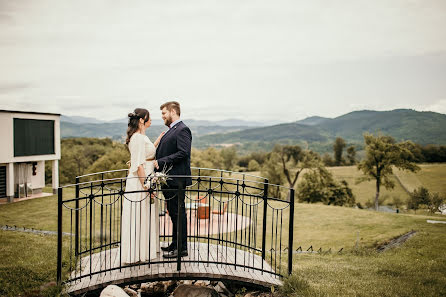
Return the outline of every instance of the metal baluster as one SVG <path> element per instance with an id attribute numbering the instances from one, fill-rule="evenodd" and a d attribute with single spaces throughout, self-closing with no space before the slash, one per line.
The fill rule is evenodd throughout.
<path id="1" fill-rule="evenodd" d="M 122 269 L 122 222 L 123 218 L 122 218 L 123 194 L 122 196 L 123 191 L 122 189 L 123 183 L 123 179 L 121 179 L 120 182 L 120 192 L 119 196 L 120 206 L 120 227 L 119 225 L 120 230 L 119 234 L 120 238 L 119 245 L 119 270 L 121 273 Z"/>
<path id="2" fill-rule="evenodd" d="M 279 262 L 280 264 L 279 268 L 280 266 L 280 272 L 279 272 L 282 276 L 282 264 L 281 266 L 282 262 L 281 263 L 282 255 L 282 241 L 283 225 L 283 210 L 281 210 L 280 227 L 280 258 Z"/>
<path id="3" fill-rule="evenodd" d="M 103 240 L 104 235 L 103 234 L 103 212 L 104 194 L 104 173 L 102 173 L 101 176 L 101 212 L 100 229 L 100 243 L 101 247 L 100 251 L 102 252 Z"/>
<path id="4" fill-rule="evenodd" d="M 292 271 L 293 251 L 293 239 L 294 211 L 294 207 L 295 203 L 294 198 L 294 189 L 290 189 L 290 208 L 289 229 L 289 237 L 288 258 L 288 274 L 291 275 Z"/>
<path id="5" fill-rule="evenodd" d="M 92 236 L 92 215 L 93 197 L 94 199 L 93 190 L 93 183 L 91 183 L 90 186 L 90 215 L 89 220 L 90 218 L 89 227 L 89 239 L 90 243 L 89 247 L 90 247 L 89 253 L 90 257 L 90 279 L 92 276 Z"/>
<path id="6" fill-rule="evenodd" d="M 267 208 L 268 188 L 268 180 L 265 179 L 264 182 L 263 204 L 263 218 L 262 237 L 262 265 L 261 270 L 263 275 L 264 269 L 264 261 L 266 258 L 266 238 L 267 218 Z"/>
<path id="7" fill-rule="evenodd" d="M 237 261 L 237 251 L 238 227 L 238 211 L 239 193 L 239 182 L 237 179 L 236 192 L 236 219 L 235 236 L 235 249 L 234 264 L 234 268 L 237 269 L 237 265 L 236 267 Z"/>
<path id="8" fill-rule="evenodd" d="M 76 182 L 75 189 L 75 256 L 78 256 L 79 254 L 79 195 L 80 191 L 79 186 L 79 177 L 76 177 L 76 179 L 75 184 Z"/>
<path id="9" fill-rule="evenodd" d="M 181 271 L 181 265 L 182 239 L 182 226 L 180 226 L 182 217 L 182 212 L 181 208 L 182 206 L 180 202 L 180 197 L 184 197 L 184 187 L 183 180 L 179 179 L 179 188 L 177 193 L 178 197 L 177 198 L 178 208 L 177 235 L 177 255 L 178 253 L 177 260 L 177 271 Z"/>
<path id="10" fill-rule="evenodd" d="M 62 205 L 63 201 L 62 200 L 62 196 L 63 192 L 61 187 L 59 187 L 58 190 L 58 227 L 57 248 L 57 283 L 61 285 L 62 267 Z"/>

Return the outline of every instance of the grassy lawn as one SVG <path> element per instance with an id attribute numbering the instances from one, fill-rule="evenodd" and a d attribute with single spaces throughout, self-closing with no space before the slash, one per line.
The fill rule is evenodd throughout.
<path id="1" fill-rule="evenodd" d="M 361 203 L 363 206 L 368 200 L 373 201 L 376 193 L 376 188 L 375 181 L 365 181 L 361 183 L 356 184 L 358 178 L 363 176 L 361 171 L 358 171 L 356 166 L 345 166 L 341 167 L 332 167 L 328 168 L 330 172 L 332 172 L 336 180 L 341 180 L 343 179 L 347 181 L 355 196 L 357 202 Z M 386 188 L 381 186 L 381 194 L 380 192 L 381 199 L 384 199 L 384 204 L 392 202 L 394 197 L 398 197 L 405 202 L 409 197 L 409 196 L 402 186 L 398 182 L 396 177 L 392 176 L 391 179 L 395 184 L 395 188 L 391 190 L 384 189 Z"/>
<path id="2" fill-rule="evenodd" d="M 429 191 L 442 193 L 446 195 L 446 164 L 419 164 L 421 170 L 416 173 L 394 170 L 395 175 L 391 177 L 395 184 L 394 189 L 388 190 L 382 187 L 380 196 L 383 200 L 385 204 L 392 203 L 394 197 L 397 197 L 403 201 L 403 204 L 409 197 L 409 195 L 405 189 L 412 191 L 420 186 L 426 187 Z M 335 180 L 341 180 L 343 179 L 347 181 L 355 196 L 357 202 L 360 202 L 363 206 L 368 201 L 374 201 L 376 190 L 374 181 L 366 181 L 359 184 L 356 184 L 357 179 L 363 176 L 362 172 L 357 170 L 357 166 L 343 166 L 339 167 L 330 167 L 326 168 L 334 175 Z M 304 171 L 299 177 L 298 183 L 302 179 Z M 250 172 L 256 175 L 260 175 L 260 172 Z M 402 186 L 399 181 L 403 184 Z"/>
<path id="3" fill-rule="evenodd" d="M 20 296 L 20 294 L 26 296 L 40 296 L 39 294 L 50 296 L 54 296 L 58 292 L 57 288 L 48 289 L 43 292 L 39 292 L 39 287 L 56 279 L 57 240 L 56 236 L 38 235 L 33 234 L 0 230 L 0 251 L 1 255 L 0 262 L 0 296 Z"/>
<path id="4" fill-rule="evenodd" d="M 446 296 L 446 231 L 446 225 L 427 224 L 424 220 L 414 219 L 413 225 L 418 234 L 411 238 L 401 247 L 392 249 L 381 254 L 369 248 L 353 249 L 342 255 L 335 254 L 327 255 L 299 255 L 294 257 L 294 274 L 287 283 L 293 290 L 287 290 L 287 296 Z"/>
<path id="5" fill-rule="evenodd" d="M 343 254 L 332 253 L 327 255 L 311 254 L 295 254 L 293 264 L 294 276 L 287 282 L 294 291 L 295 296 L 446 296 L 446 224 L 427 224 L 425 219 L 439 219 L 446 220 L 446 217 L 414 214 L 377 213 L 373 211 L 321 205 L 297 203 L 295 208 L 294 229 L 294 249 L 301 246 L 305 251 L 311 244 L 315 250 L 321 247 L 325 250 L 331 248 L 335 251 L 344 248 Z M 31 234 L 9 231 L 0 231 L 0 296 L 35 295 L 41 285 L 56 279 L 56 236 Z M 57 195 L 0 206 L 0 225 L 15 225 L 22 227 L 57 231 Z M 376 246 L 411 230 L 416 230 L 417 234 L 400 247 L 381 254 L 374 251 Z M 354 176 L 354 167 L 335 168 L 335 175 Z M 57 291 L 53 289 L 42 293 L 51 296 Z M 360 184 L 356 190 L 365 192 L 374 190 L 360 190 L 366 184 Z M 282 220 L 285 227 L 289 221 L 286 214 Z M 434 168 L 438 174 L 444 174 L 443 168 Z M 69 225 L 69 216 L 64 216 L 64 225 Z M 267 242 L 271 242 L 271 234 L 268 233 Z M 287 267 L 286 259 L 283 259 L 282 266 Z M 69 190 L 66 195 L 72 196 L 73 192 Z M 429 169 L 427 175 L 432 174 Z M 270 215 L 268 227 L 271 221 Z"/>
<path id="6" fill-rule="evenodd" d="M 421 170 L 416 173 L 406 172 L 402 172 L 398 174 L 402 177 L 403 184 L 407 184 L 407 188 L 414 188 L 413 184 L 417 185 L 421 185 L 427 188 L 430 192 L 434 192 L 443 193 L 443 195 L 446 195 L 446 164 L 420 164 Z"/>

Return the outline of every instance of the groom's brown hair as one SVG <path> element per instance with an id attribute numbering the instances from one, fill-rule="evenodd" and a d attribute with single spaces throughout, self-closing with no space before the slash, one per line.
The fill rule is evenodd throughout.
<path id="1" fill-rule="evenodd" d="M 170 101 L 165 103 L 160 106 L 160 110 L 164 109 L 165 107 L 168 111 L 172 111 L 173 108 L 175 110 L 177 115 L 180 116 L 180 104 L 178 102 L 174 101 Z"/>

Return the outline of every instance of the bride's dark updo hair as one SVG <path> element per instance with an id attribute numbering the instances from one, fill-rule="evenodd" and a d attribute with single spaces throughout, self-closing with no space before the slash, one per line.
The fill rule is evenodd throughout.
<path id="1" fill-rule="evenodd" d="M 146 109 L 140 108 L 136 108 L 133 112 L 128 114 L 128 124 L 127 135 L 126 144 L 128 145 L 130 141 L 131 136 L 138 130 L 139 126 L 139 119 L 144 119 L 144 123 L 148 121 L 150 117 L 149 111 Z"/>

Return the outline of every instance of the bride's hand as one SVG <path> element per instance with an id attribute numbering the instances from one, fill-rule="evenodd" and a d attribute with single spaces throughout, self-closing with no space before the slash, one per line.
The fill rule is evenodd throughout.
<path id="1" fill-rule="evenodd" d="M 161 133 L 155 141 L 154 145 L 155 145 L 156 148 L 158 146 L 161 139 L 166 132 L 167 131 L 165 131 L 161 132 Z"/>

